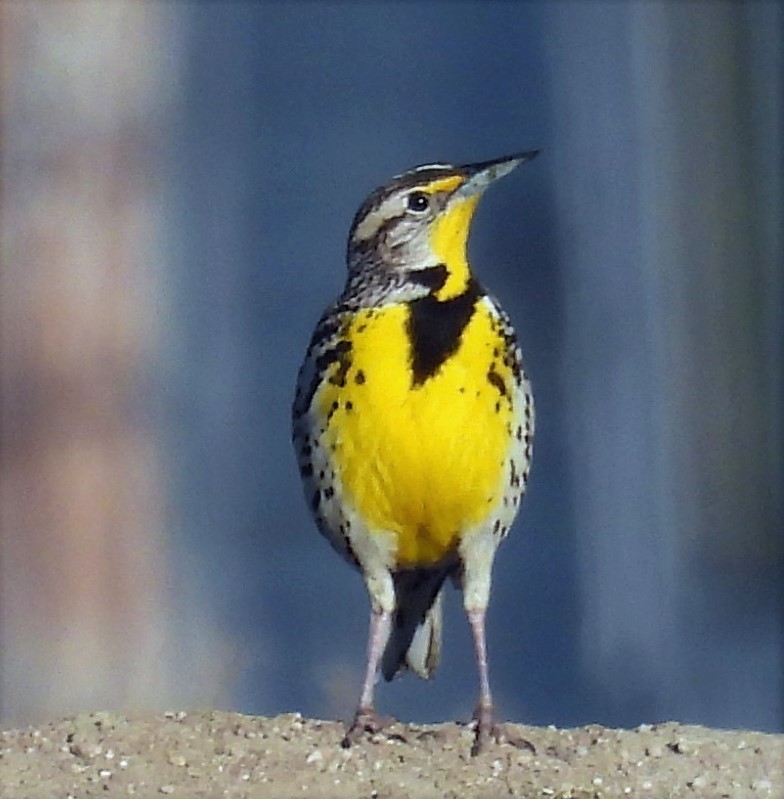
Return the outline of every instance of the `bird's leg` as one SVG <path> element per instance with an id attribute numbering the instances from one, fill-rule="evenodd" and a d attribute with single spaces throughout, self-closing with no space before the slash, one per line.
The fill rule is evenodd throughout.
<path id="1" fill-rule="evenodd" d="M 476 735 L 471 754 L 476 755 L 486 747 L 490 740 L 499 738 L 499 733 L 494 722 L 493 704 L 489 681 L 485 629 L 485 618 L 489 600 L 492 565 L 498 543 L 497 536 L 481 534 L 467 536 L 460 544 L 460 553 L 463 566 L 463 603 L 473 636 L 479 679 L 479 698 L 474 715 L 476 726 Z"/>
<path id="2" fill-rule="evenodd" d="M 376 714 L 374 706 L 374 692 L 379 664 L 389 638 L 391 623 L 391 612 L 372 607 L 371 611 L 367 652 L 366 672 L 358 707 L 352 724 L 349 728 L 343 742 L 344 747 L 348 746 L 365 732 L 373 733 L 378 731 L 391 721 Z"/>
<path id="3" fill-rule="evenodd" d="M 472 631 L 479 677 L 479 699 L 474 714 L 474 718 L 476 722 L 476 738 L 472 750 L 473 756 L 481 752 L 488 742 L 498 736 L 494 720 L 494 711 L 489 680 L 485 628 L 485 619 L 486 609 L 476 609 L 467 610 L 468 620 Z"/>

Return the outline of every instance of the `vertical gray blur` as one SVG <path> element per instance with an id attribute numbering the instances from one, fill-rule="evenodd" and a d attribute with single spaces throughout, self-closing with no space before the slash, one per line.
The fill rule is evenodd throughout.
<path id="1" fill-rule="evenodd" d="M 554 127 L 559 142 L 553 174 L 558 222 L 557 249 L 566 287 L 562 375 L 580 586 L 580 657 L 592 682 L 596 710 L 624 720 L 677 717 L 720 725 L 753 725 L 773 729 L 782 724 L 781 546 L 782 542 L 782 153 L 782 12 L 777 4 L 648 4 L 563 6 L 549 15 L 545 27 Z"/>
<path id="2" fill-rule="evenodd" d="M 0 224 L 0 718 L 5 726 L 102 707 L 140 710 L 196 702 L 215 692 L 215 664 L 222 660 L 206 625 L 200 620 L 196 637 L 170 611 L 171 567 L 167 537 L 164 453 L 159 432 L 159 353 L 162 327 L 169 328 L 164 285 L 169 263 L 162 248 L 161 165 L 168 136 L 175 70 L 166 16 L 159 5 L 117 0 L 111 3 L 0 3 Z"/>

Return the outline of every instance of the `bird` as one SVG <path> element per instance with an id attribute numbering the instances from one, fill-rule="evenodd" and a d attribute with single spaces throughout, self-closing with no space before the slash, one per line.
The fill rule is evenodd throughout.
<path id="1" fill-rule="evenodd" d="M 479 697 L 473 716 L 475 754 L 503 737 L 495 718 L 489 677 L 485 625 L 495 554 L 517 515 L 529 475 L 535 422 L 533 396 L 513 325 L 496 298 L 484 289 L 467 261 L 467 239 L 477 203 L 487 187 L 539 153 L 533 150 L 468 165 L 431 163 L 405 171 L 371 193 L 355 214 L 348 238 L 346 287 L 317 323 L 299 371 L 292 411 L 292 438 L 306 499 L 318 528 L 337 552 L 362 574 L 371 606 L 364 679 L 356 712 L 342 743 L 347 747 L 365 735 L 377 733 L 391 720 L 375 712 L 375 688 L 380 672 L 387 681 L 407 670 L 425 679 L 432 677 L 441 656 L 442 596 L 447 578 L 460 590 L 472 634 L 479 679 Z"/>

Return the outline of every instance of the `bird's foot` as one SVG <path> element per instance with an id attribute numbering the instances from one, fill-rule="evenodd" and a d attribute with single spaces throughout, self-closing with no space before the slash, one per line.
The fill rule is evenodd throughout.
<path id="1" fill-rule="evenodd" d="M 503 727 L 495 723 L 493 706 L 478 705 L 473 715 L 475 727 L 475 739 L 471 751 L 471 755 L 474 756 L 487 751 L 491 743 L 502 743 L 505 739 L 505 733 Z"/>
<path id="2" fill-rule="evenodd" d="M 386 727 L 394 723 L 395 719 L 391 717 L 379 716 L 373 708 L 364 708 L 360 707 L 356 713 L 353 722 L 349 727 L 342 743 L 343 748 L 348 748 L 353 743 L 365 735 L 372 735 L 377 733 Z"/>

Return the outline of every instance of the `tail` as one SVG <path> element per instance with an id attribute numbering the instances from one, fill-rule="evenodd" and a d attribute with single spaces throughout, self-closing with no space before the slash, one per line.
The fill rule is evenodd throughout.
<path id="1" fill-rule="evenodd" d="M 433 569 L 414 569 L 399 572 L 393 575 L 396 595 L 396 606 L 389 640 L 382 659 L 381 672 L 388 682 L 400 671 L 409 668 L 422 679 L 430 679 L 440 659 L 442 624 L 442 589 L 448 570 L 442 567 Z"/>

